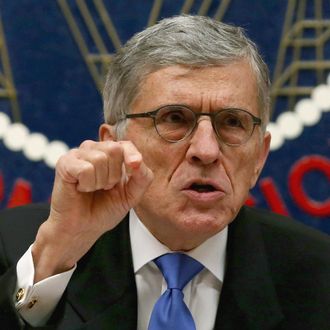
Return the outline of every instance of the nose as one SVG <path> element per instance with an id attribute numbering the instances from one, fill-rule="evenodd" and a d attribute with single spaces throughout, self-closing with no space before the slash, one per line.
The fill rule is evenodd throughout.
<path id="1" fill-rule="evenodd" d="M 186 155 L 187 160 L 191 163 L 198 163 L 201 165 L 207 165 L 215 163 L 219 160 L 221 153 L 219 143 L 211 122 L 209 118 L 203 118 L 201 117 L 197 124 L 197 125 L 190 140 L 190 144 L 188 149 Z"/>

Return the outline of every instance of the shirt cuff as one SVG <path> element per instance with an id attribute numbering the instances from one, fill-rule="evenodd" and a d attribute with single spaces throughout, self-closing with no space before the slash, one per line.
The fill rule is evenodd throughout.
<path id="1" fill-rule="evenodd" d="M 49 318 L 50 318 L 63 294 L 76 267 L 76 265 L 68 271 L 52 276 L 34 284 L 34 275 L 35 271 L 32 254 L 32 244 L 16 265 L 17 279 L 16 290 L 13 298 L 14 300 L 15 306 L 21 317 L 32 326 L 41 326 L 45 325 Z"/>

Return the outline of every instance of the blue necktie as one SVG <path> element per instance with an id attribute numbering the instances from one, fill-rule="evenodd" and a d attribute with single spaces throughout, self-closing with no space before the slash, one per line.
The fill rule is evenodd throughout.
<path id="1" fill-rule="evenodd" d="M 196 329 L 194 321 L 190 312 L 183 299 L 184 296 L 182 291 L 186 284 L 197 274 L 204 268 L 199 262 L 185 254 L 179 253 L 172 253 L 170 254 L 166 254 L 155 259 L 154 261 L 162 273 L 167 283 L 168 288 L 161 296 L 156 303 L 153 309 L 149 323 L 148 330 L 194 330 Z"/>

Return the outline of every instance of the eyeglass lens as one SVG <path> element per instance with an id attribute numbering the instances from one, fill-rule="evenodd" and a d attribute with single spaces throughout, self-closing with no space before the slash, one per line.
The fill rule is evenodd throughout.
<path id="1" fill-rule="evenodd" d="M 219 111 L 215 116 L 211 115 L 213 126 L 219 138 L 225 143 L 231 145 L 239 145 L 246 142 L 252 134 L 254 128 L 254 124 L 252 115 L 244 110 L 236 109 L 226 109 Z M 158 110 L 155 119 L 155 123 L 158 134 L 167 141 L 174 142 L 180 141 L 189 135 L 194 129 L 197 123 L 197 119 L 199 115 L 190 109 L 182 106 L 167 106 Z"/>

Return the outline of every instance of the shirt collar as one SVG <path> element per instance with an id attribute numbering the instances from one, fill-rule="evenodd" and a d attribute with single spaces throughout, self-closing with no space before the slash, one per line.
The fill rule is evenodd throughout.
<path id="1" fill-rule="evenodd" d="M 132 208 L 129 217 L 130 238 L 131 242 L 133 260 L 134 272 L 138 272 L 142 267 L 154 259 L 166 253 L 172 252 L 169 248 L 157 240 L 149 231 L 140 220 Z M 188 255 L 196 259 L 216 277 L 219 281 L 223 282 L 225 266 L 226 250 L 228 231 L 228 227 L 226 227 L 221 231 L 213 236 L 194 249 L 186 253 Z"/>

